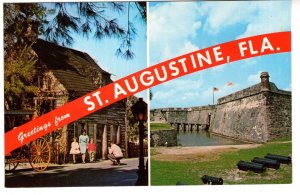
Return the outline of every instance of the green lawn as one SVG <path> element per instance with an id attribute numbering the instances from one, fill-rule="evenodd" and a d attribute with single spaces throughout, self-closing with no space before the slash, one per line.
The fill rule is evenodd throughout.
<path id="1" fill-rule="evenodd" d="M 290 136 L 286 137 L 277 138 L 270 141 L 272 142 L 281 142 L 292 141 L 292 137 Z"/>
<path id="2" fill-rule="evenodd" d="M 236 165 L 240 160 L 249 161 L 254 157 L 263 157 L 268 153 L 272 153 L 286 156 L 291 154 L 291 143 L 269 143 L 257 148 L 251 149 L 245 149 L 237 151 L 224 153 L 216 160 L 208 162 L 191 162 L 193 161 L 176 162 L 158 161 L 151 158 L 151 185 L 174 185 L 180 181 L 192 185 L 198 185 L 203 184 L 200 179 L 204 174 L 223 178 L 225 184 L 286 184 L 292 182 L 292 166 L 290 165 L 281 164 L 280 169 L 276 170 L 268 169 L 264 174 L 256 174 L 251 172 L 242 174 L 243 179 L 239 180 L 230 179 L 233 172 L 238 174 Z M 151 155 L 154 156 L 156 152 L 156 148 L 152 148 Z"/>
<path id="3" fill-rule="evenodd" d="M 168 130 L 173 129 L 169 123 L 150 123 L 150 131 L 163 130 Z"/>

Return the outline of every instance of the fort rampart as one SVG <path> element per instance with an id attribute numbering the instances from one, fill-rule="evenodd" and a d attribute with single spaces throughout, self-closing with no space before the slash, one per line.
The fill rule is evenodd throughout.
<path id="1" fill-rule="evenodd" d="M 150 121 L 169 122 L 174 129 L 188 131 L 192 131 L 207 130 L 215 134 L 249 142 L 264 143 L 278 137 L 290 136 L 292 131 L 291 120 L 291 92 L 278 89 L 275 84 L 269 81 L 269 76 L 267 72 L 263 72 L 261 75 L 261 82 L 255 85 L 224 97 L 218 99 L 218 103 L 214 105 L 185 108 L 172 108 L 152 109 L 150 112 Z"/>

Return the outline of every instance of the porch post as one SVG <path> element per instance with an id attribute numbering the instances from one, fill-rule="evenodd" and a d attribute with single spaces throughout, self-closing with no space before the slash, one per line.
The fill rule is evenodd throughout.
<path id="1" fill-rule="evenodd" d="M 121 130 L 120 125 L 118 125 L 117 130 L 117 141 L 116 139 L 117 145 L 120 145 L 121 141 Z"/>
<path id="2" fill-rule="evenodd" d="M 103 133 L 102 138 L 102 159 L 106 159 L 107 155 L 107 125 L 104 125 Z"/>

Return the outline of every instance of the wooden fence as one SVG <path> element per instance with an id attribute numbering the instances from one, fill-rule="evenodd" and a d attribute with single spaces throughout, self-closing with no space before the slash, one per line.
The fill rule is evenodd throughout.
<path id="1" fill-rule="evenodd" d="M 128 158 L 134 158 L 139 157 L 139 144 L 131 142 L 128 142 Z M 148 143 L 146 143 L 148 142 L 144 143 L 144 155 L 145 157 L 148 156 Z"/>

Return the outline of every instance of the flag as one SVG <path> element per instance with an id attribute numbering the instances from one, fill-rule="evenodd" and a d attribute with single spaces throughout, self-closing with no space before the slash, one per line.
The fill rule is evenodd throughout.
<path id="1" fill-rule="evenodd" d="M 227 82 L 227 86 L 232 86 L 234 84 L 231 82 Z"/>
<path id="2" fill-rule="evenodd" d="M 219 89 L 215 87 L 213 87 L 213 91 L 215 92 L 219 91 Z"/>

